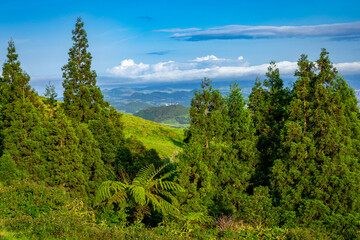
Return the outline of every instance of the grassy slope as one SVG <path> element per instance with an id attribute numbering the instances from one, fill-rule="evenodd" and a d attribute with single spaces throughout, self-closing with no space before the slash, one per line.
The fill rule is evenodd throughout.
<path id="1" fill-rule="evenodd" d="M 152 148 L 156 149 L 161 157 L 171 157 L 175 155 L 181 150 L 184 133 L 182 129 L 177 129 L 166 126 L 165 125 L 146 120 L 141 118 L 126 114 L 123 114 L 124 132 L 125 136 L 128 137 L 132 136 L 143 142 L 147 148 Z"/>
<path id="2" fill-rule="evenodd" d="M 127 114 L 121 114 L 123 115 L 122 119 L 124 124 L 124 131 L 125 137 L 129 137 L 133 136 L 142 142 L 148 149 L 154 148 L 159 154 L 163 158 L 168 157 L 173 158 L 182 148 L 183 141 L 184 137 L 184 132 L 182 129 L 178 129 L 166 126 L 162 124 L 157 123 Z M 39 96 L 42 102 L 46 98 Z M 62 102 L 58 101 L 58 104 L 62 104 Z M 46 103 L 44 107 L 47 107 Z"/>

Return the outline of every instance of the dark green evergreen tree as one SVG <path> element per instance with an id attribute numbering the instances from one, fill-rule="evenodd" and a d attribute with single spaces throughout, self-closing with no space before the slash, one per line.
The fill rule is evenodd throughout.
<path id="1" fill-rule="evenodd" d="M 246 107 L 246 103 L 239 87 L 237 83 L 230 86 L 230 93 L 226 98 L 226 116 L 227 128 L 224 135 L 223 148 L 224 154 L 218 164 L 217 178 L 222 189 L 220 194 L 217 195 L 219 211 L 224 214 L 230 214 L 235 213 L 239 209 L 247 195 L 247 191 L 249 190 L 250 178 L 253 177 L 254 172 L 258 159 L 258 153 L 256 146 L 255 130 L 253 126 L 250 110 Z"/>
<path id="2" fill-rule="evenodd" d="M 98 144 L 93 135 L 86 124 L 82 123 L 75 127 L 76 134 L 79 140 L 79 145 L 78 147 L 82 155 L 82 170 L 84 174 L 86 182 L 85 183 L 85 189 L 88 196 L 92 196 L 97 188 L 101 183 L 101 182 L 105 181 L 107 176 L 107 172 L 103 161 L 101 157 L 101 151 L 98 146 Z"/>
<path id="3" fill-rule="evenodd" d="M 177 180 L 186 191 L 179 193 L 180 204 L 182 202 L 182 210 L 190 212 L 202 212 L 206 214 L 216 214 L 217 208 L 215 200 L 215 196 L 220 193 L 221 188 L 216 175 L 219 171 L 219 162 L 222 156 L 222 148 L 221 144 L 226 127 L 224 100 L 222 96 L 218 90 L 212 88 L 211 81 L 205 78 L 201 85 L 201 91 L 197 90 L 191 102 L 190 115 L 190 126 L 186 134 L 186 142 L 183 153 L 181 154 L 179 164 L 179 175 Z"/>
<path id="4" fill-rule="evenodd" d="M 269 175 L 275 159 L 277 159 L 278 154 L 278 150 L 280 146 L 281 140 L 279 136 L 281 132 L 288 115 L 287 111 L 291 96 L 290 91 L 283 86 L 283 80 L 281 79 L 279 70 L 276 66 L 275 62 L 270 62 L 270 65 L 266 74 L 266 78 L 263 84 L 257 79 L 254 87 L 249 97 L 249 108 L 252 112 L 252 116 L 256 130 L 256 135 L 258 140 L 257 147 L 260 153 L 260 160 L 256 171 L 256 175 L 254 181 L 256 185 L 260 185 L 269 186 Z"/>
<path id="5" fill-rule="evenodd" d="M 79 140 L 70 120 L 66 116 L 61 108 L 60 108 L 55 112 L 53 120 L 51 123 L 49 131 L 47 153 L 47 159 L 49 163 L 49 167 L 50 177 L 47 181 L 52 185 L 62 185 L 71 189 L 85 197 L 86 192 L 85 185 L 87 180 L 83 169 L 84 167 L 82 159 L 82 153 L 79 147 Z"/>
<path id="6" fill-rule="evenodd" d="M 47 98 L 44 101 L 45 104 L 47 104 L 51 111 L 52 112 L 54 111 L 57 106 L 57 99 L 56 101 L 57 94 L 55 90 L 55 86 L 49 82 L 46 87 L 44 95 Z"/>
<path id="7" fill-rule="evenodd" d="M 88 123 L 88 127 L 97 143 L 97 145 L 101 151 L 101 159 L 112 172 L 115 168 L 115 160 L 117 152 L 124 142 L 122 131 L 121 114 L 117 112 L 113 108 L 109 108 L 109 104 L 105 102 L 102 94 L 100 90 L 96 85 L 96 74 L 94 70 L 91 70 L 91 62 L 92 58 L 91 53 L 87 51 L 88 45 L 87 35 L 84 29 L 84 24 L 79 17 L 76 23 L 75 28 L 72 32 L 73 46 L 70 48 L 68 62 L 62 69 L 63 73 L 64 101 L 63 107 L 67 116 L 68 116 L 76 122 Z"/>
<path id="8" fill-rule="evenodd" d="M 95 71 L 91 69 L 91 65 L 92 55 L 87 51 L 88 45 L 87 34 L 83 27 L 85 25 L 79 17 L 76 23 L 75 28 L 72 32 L 73 36 L 72 39 L 74 43 L 68 54 L 69 54 L 68 63 L 62 67 L 64 82 L 63 80 L 64 94 L 63 92 L 64 102 L 63 106 L 66 114 L 77 121 L 82 122 L 87 122 L 93 119 L 98 119 L 102 108 L 107 107 L 108 103 L 104 101 L 103 96 L 100 90 L 96 85 L 96 78 L 97 76 Z"/>
<path id="9" fill-rule="evenodd" d="M 117 153 L 120 148 L 124 147 L 123 124 L 121 120 L 121 114 L 111 107 L 110 109 L 102 109 L 101 114 L 98 120 L 93 120 L 89 121 L 88 125 L 89 129 L 94 135 L 94 139 L 98 142 L 98 146 L 101 151 L 101 156 L 103 161 L 107 167 L 111 169 L 111 171 L 115 171 L 116 165 L 116 159 Z"/>
<path id="10" fill-rule="evenodd" d="M 37 95 L 31 88 L 29 84 L 30 77 L 21 69 L 15 47 L 14 42 L 10 40 L 8 50 L 7 59 L 3 66 L 2 76 L 3 75 L 0 87 L 0 94 L 1 110 L 0 115 L 1 131 L 2 153 L 11 157 L 19 169 L 32 176 L 42 178 L 46 176 L 46 167 L 42 149 L 43 149 L 45 140 L 44 137 L 44 130 L 42 126 L 41 117 L 42 108 Z"/>
<path id="11" fill-rule="evenodd" d="M 360 171 L 358 159 L 354 147 L 358 141 L 358 137 L 348 130 L 359 126 L 359 119 L 353 117 L 360 111 L 353 104 L 346 106 L 349 102 L 353 101 L 355 97 L 340 78 L 328 58 L 328 54 L 324 48 L 316 65 L 308 61 L 304 54 L 298 62 L 299 70 L 295 73 L 298 78 L 295 84 L 294 93 L 294 98 L 290 106 L 289 119 L 286 121 L 282 136 L 282 145 L 281 158 L 276 161 L 273 168 L 272 185 L 278 197 L 279 204 L 283 210 L 283 222 L 315 227 L 325 227 L 334 231 L 341 231 L 347 239 L 355 237 L 358 226 L 360 203 L 359 199 L 360 189 Z"/>

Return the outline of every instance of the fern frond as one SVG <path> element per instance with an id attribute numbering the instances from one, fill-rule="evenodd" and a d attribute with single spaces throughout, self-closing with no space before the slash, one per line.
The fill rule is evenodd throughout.
<path id="1" fill-rule="evenodd" d="M 153 164 L 149 164 L 151 165 L 141 168 L 134 179 L 132 184 L 135 185 L 144 185 L 150 178 L 152 174 L 155 170 L 155 168 Z"/>
<path id="2" fill-rule="evenodd" d="M 151 175 L 147 180 L 145 184 L 146 184 L 153 179 L 154 179 L 154 177 L 160 173 L 165 167 L 169 165 L 169 163 L 165 164 L 159 168 L 155 170 L 155 168 Z"/>
<path id="3" fill-rule="evenodd" d="M 175 206 L 179 205 L 178 204 L 178 201 L 174 195 L 167 191 L 162 189 L 158 189 L 154 191 L 158 194 L 156 195 L 159 195 L 165 197 L 169 199 L 170 199 L 171 204 Z"/>
<path id="4" fill-rule="evenodd" d="M 112 197 L 108 199 L 108 205 L 110 205 L 114 203 L 121 203 L 119 204 L 126 202 L 127 198 L 127 194 L 125 190 L 121 190 L 123 191 L 119 191 L 112 196 Z"/>
<path id="5" fill-rule="evenodd" d="M 149 193 L 146 195 L 148 200 L 152 205 L 155 211 L 161 212 L 162 213 L 166 215 L 167 214 L 175 215 L 175 214 L 180 212 L 174 205 L 165 200 L 161 197 L 157 195 L 149 194 Z"/>
<path id="6" fill-rule="evenodd" d="M 118 164 L 120 176 L 121 176 L 121 180 L 124 184 L 129 185 L 131 181 L 129 176 L 126 172 L 124 168 L 121 164 Z"/>
<path id="7" fill-rule="evenodd" d="M 164 179 L 168 178 L 169 177 L 177 172 L 177 170 L 172 170 L 174 171 L 171 171 L 165 174 L 159 178 L 155 179 L 150 179 L 153 181 L 147 181 L 146 184 L 146 188 L 150 188 L 157 184 Z"/>
<path id="8" fill-rule="evenodd" d="M 146 196 L 147 204 L 151 203 L 153 207 L 154 210 L 158 212 L 162 212 L 163 214 L 164 210 L 158 200 L 159 196 L 149 193 L 147 193 Z"/>
<path id="9" fill-rule="evenodd" d="M 174 170 L 170 171 L 163 175 L 158 179 L 162 180 L 165 179 L 178 172 L 177 168 L 176 170 Z"/>
<path id="10" fill-rule="evenodd" d="M 176 191 L 183 192 L 184 190 L 180 185 L 174 182 L 168 181 L 155 181 L 153 185 L 155 189 L 162 189 L 170 191 Z"/>
<path id="11" fill-rule="evenodd" d="M 131 195 L 136 203 L 142 205 L 142 206 L 146 204 L 146 195 L 145 188 L 141 186 L 134 185 L 130 185 L 132 186 L 129 186 L 129 190 Z"/>
<path id="12" fill-rule="evenodd" d="M 115 181 L 106 181 L 102 183 L 96 192 L 95 202 L 95 206 L 99 205 L 103 202 L 113 197 L 116 193 L 120 192 L 124 192 L 126 187 L 123 183 Z"/>
<path id="13" fill-rule="evenodd" d="M 149 206 L 147 205 L 141 206 L 143 205 L 137 205 L 135 209 L 136 212 L 140 212 L 142 214 L 149 216 L 151 215 L 151 211 Z"/>

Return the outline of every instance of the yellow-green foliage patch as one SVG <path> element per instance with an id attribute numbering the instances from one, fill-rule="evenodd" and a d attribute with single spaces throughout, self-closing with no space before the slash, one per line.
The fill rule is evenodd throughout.
<path id="1" fill-rule="evenodd" d="M 162 157 L 171 157 L 176 155 L 182 148 L 183 141 L 184 135 L 184 131 L 181 129 L 172 128 L 167 126 L 130 115 L 123 113 L 124 133 L 126 137 L 134 137 L 141 141 L 148 149 L 153 148 L 158 151 L 159 155 Z"/>

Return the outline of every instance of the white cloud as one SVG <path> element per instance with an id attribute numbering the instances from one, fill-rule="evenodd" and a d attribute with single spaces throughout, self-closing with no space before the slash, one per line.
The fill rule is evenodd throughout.
<path id="1" fill-rule="evenodd" d="M 154 72 L 162 72 L 173 71 L 177 69 L 178 68 L 175 62 L 173 61 L 170 61 L 166 62 L 160 62 L 152 65 L 151 68 L 153 71 Z"/>
<path id="2" fill-rule="evenodd" d="M 120 65 L 107 70 L 108 72 L 118 76 L 134 76 L 143 74 L 146 70 L 149 70 L 150 66 L 149 64 L 145 64 L 141 63 L 137 64 L 131 59 L 126 59 L 122 61 Z"/>
<path id="3" fill-rule="evenodd" d="M 201 41 L 219 39 L 249 39 L 284 38 L 289 38 L 293 37 L 296 38 L 319 37 L 326 38 L 332 40 L 360 40 L 360 22 L 352 22 L 350 23 L 345 23 L 329 24 L 317 25 L 295 26 L 259 26 L 237 25 L 230 25 L 206 29 L 204 30 L 198 30 L 186 31 L 186 29 L 182 29 L 181 31 L 168 31 L 175 33 L 169 37 L 177 39 L 189 41 Z"/>
<path id="4" fill-rule="evenodd" d="M 360 72 L 360 62 L 353 62 L 349 63 L 342 63 L 334 64 L 334 67 L 336 67 L 338 71 L 342 74 L 359 74 Z"/>
<path id="5" fill-rule="evenodd" d="M 117 77 L 132 79 L 131 83 L 140 82 L 153 82 L 186 81 L 200 79 L 207 77 L 214 79 L 224 79 L 229 78 L 235 80 L 235 79 L 258 76 L 263 76 L 267 71 L 269 64 L 251 65 L 241 56 L 236 59 L 225 59 L 219 58 L 213 55 L 209 55 L 204 57 L 199 57 L 193 60 L 182 62 L 169 61 L 152 64 L 136 63 L 133 60 L 129 59 L 122 61 L 120 65 L 106 70 L 108 72 Z M 334 65 L 341 74 L 360 74 L 360 62 L 353 62 L 349 63 L 338 63 Z M 297 62 L 282 61 L 276 63 L 283 77 L 292 77 L 297 67 Z"/>
<path id="6" fill-rule="evenodd" d="M 211 60 L 215 61 L 222 60 L 226 60 L 224 59 L 220 59 L 213 55 L 207 55 L 209 56 L 202 57 L 198 57 L 193 61 L 198 62 L 207 61 Z"/>

